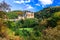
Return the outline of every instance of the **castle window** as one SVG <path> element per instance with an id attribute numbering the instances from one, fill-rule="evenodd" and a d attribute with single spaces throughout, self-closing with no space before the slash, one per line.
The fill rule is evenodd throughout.
<path id="1" fill-rule="evenodd" d="M 31 16 L 34 16 L 32 13 Z"/>
<path id="2" fill-rule="evenodd" d="M 27 16 L 30 16 L 30 14 L 27 14 Z"/>

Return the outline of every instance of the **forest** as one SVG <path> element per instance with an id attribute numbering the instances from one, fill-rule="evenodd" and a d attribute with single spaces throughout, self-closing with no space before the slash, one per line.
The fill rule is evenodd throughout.
<path id="1" fill-rule="evenodd" d="M 4 20 L 5 18 L 8 19 L 14 19 L 18 17 L 18 14 L 16 13 L 20 12 L 21 16 L 23 13 L 23 11 L 18 11 L 18 10 L 8 12 L 2 11 L 0 11 L 0 40 L 60 40 L 60 6 L 55 6 L 57 7 L 51 7 L 43 8 L 45 9 L 38 11 L 40 12 L 36 12 L 34 13 L 35 17 L 36 18 L 28 19 L 23 20 L 23 19 L 16 21 L 11 21 L 7 20 L 9 21 Z"/>

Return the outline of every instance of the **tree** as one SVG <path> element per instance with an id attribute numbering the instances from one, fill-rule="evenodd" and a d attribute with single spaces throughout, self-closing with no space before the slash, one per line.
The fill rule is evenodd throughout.
<path id="1" fill-rule="evenodd" d="M 7 27 L 4 20 L 2 19 L 5 18 L 5 12 L 1 11 L 0 12 L 0 36 L 4 37 L 5 35 L 6 29 Z"/>
<path id="2" fill-rule="evenodd" d="M 18 16 L 17 12 L 11 11 L 13 12 L 7 12 L 7 16 L 9 19 L 13 19 L 18 18 Z"/>
<path id="3" fill-rule="evenodd" d="M 53 17 L 58 18 L 60 19 L 60 12 L 55 12 L 53 16 Z"/>
<path id="4" fill-rule="evenodd" d="M 0 11 L 0 18 L 7 18 L 6 13 L 7 12 Z"/>
<path id="5" fill-rule="evenodd" d="M 10 12 L 11 8 L 10 10 L 10 5 L 9 5 L 3 1 L 4 2 L 0 3 L 0 7 L 1 11 L 5 11 L 9 10 Z"/>
<path id="6" fill-rule="evenodd" d="M 0 19 L 0 36 L 3 37 L 5 36 L 7 30 L 6 29 L 7 27 L 4 23 L 4 21 L 1 17 Z"/>
<path id="7" fill-rule="evenodd" d="M 26 19 L 25 21 L 24 19 L 23 27 L 33 28 L 34 27 L 37 25 L 38 25 L 38 23 L 37 19 Z"/>

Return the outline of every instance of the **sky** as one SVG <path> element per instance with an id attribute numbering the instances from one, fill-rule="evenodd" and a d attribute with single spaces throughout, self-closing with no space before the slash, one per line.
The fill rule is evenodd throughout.
<path id="1" fill-rule="evenodd" d="M 5 0 L 6 3 L 10 5 L 11 5 L 11 10 L 22 10 L 22 11 L 26 10 L 30 11 L 35 12 L 39 11 L 46 7 L 53 6 L 60 6 L 60 0 Z M 1 3 L 3 0 L 0 0 Z"/>

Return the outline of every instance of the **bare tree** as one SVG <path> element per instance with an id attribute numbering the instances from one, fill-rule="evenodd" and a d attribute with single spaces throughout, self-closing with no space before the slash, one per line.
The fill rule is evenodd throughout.
<path id="1" fill-rule="evenodd" d="M 8 5 L 4 0 L 1 4 L 0 2 L 0 11 L 8 11 L 6 10 L 10 11 L 11 9 L 10 10 L 10 5 Z"/>

